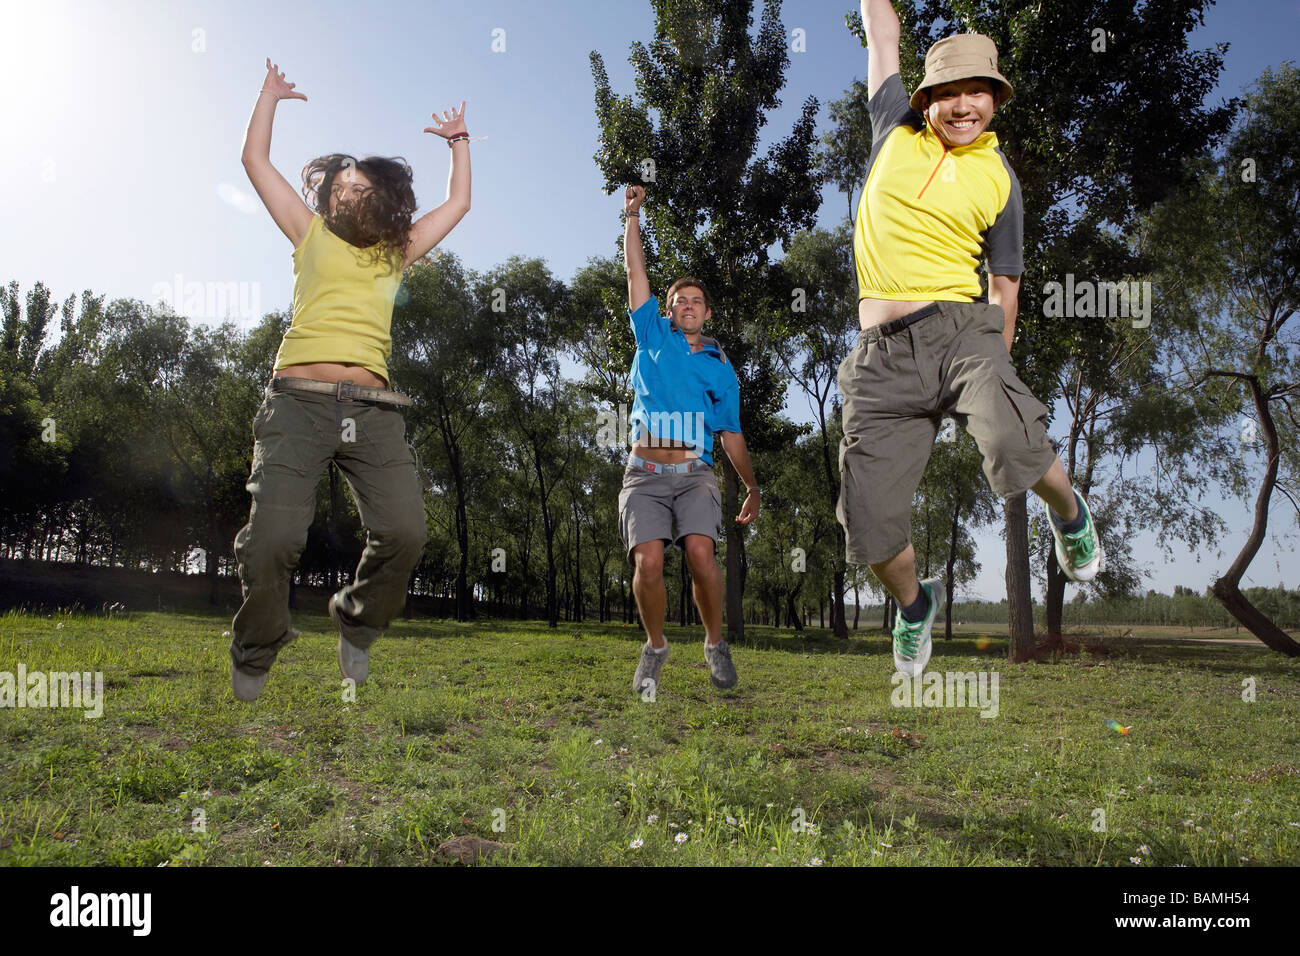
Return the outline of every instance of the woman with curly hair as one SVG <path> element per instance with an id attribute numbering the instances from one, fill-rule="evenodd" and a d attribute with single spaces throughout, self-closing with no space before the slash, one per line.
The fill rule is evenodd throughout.
<path id="1" fill-rule="evenodd" d="M 399 408 L 410 405 L 410 398 L 388 389 L 391 313 L 403 270 L 426 254 L 453 229 L 470 209 L 470 166 L 464 102 L 424 130 L 446 139 L 452 152 L 447 201 L 417 220 L 411 168 L 402 160 L 332 154 L 309 161 L 303 172 L 303 200 L 270 162 L 269 149 L 276 103 L 284 99 L 305 99 L 268 58 L 266 75 L 243 142 L 242 162 L 253 185 L 276 224 L 293 243 L 294 281 L 292 320 L 276 357 L 274 374 L 253 424 L 255 443 L 248 489 L 252 496 L 250 519 L 234 541 L 244 601 L 232 624 L 232 682 L 236 698 L 251 702 L 261 693 L 278 652 L 295 637 L 288 605 L 288 588 L 313 519 L 318 478 L 333 460 L 351 487 L 366 534 L 366 545 L 353 582 L 330 597 L 329 613 L 339 631 L 338 660 L 344 676 L 360 684 L 368 677 L 369 649 L 403 605 L 410 577 L 426 540 L 422 490 Z"/>

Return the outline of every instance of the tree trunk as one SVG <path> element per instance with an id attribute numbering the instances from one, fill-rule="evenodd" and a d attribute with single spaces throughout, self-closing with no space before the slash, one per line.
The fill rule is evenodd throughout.
<path id="1" fill-rule="evenodd" d="M 1063 606 L 1066 578 L 1056 559 L 1054 547 L 1047 558 L 1047 579 L 1046 612 L 1047 640 L 1050 645 L 1061 644 L 1062 638 Z"/>
<path id="2" fill-rule="evenodd" d="M 1276 427 L 1269 408 L 1269 402 L 1256 376 L 1246 376 L 1245 380 L 1249 387 L 1266 442 L 1267 465 L 1263 481 L 1257 495 L 1252 529 L 1241 551 L 1226 573 L 1213 583 L 1212 592 L 1234 618 L 1269 648 L 1292 657 L 1300 655 L 1300 646 L 1275 623 L 1255 607 L 1240 591 L 1240 580 L 1265 539 L 1267 527 L 1268 509 L 1279 467 L 1280 447 Z"/>
<path id="3" fill-rule="evenodd" d="M 947 561 L 945 568 L 945 584 L 946 596 L 945 619 L 945 640 L 952 640 L 952 615 L 951 611 L 954 598 L 954 578 L 958 538 L 960 527 L 959 521 L 961 508 L 959 501 L 954 500 Z"/>
<path id="4" fill-rule="evenodd" d="M 1026 494 L 1022 493 L 1004 500 L 1007 548 L 1006 580 L 1008 600 L 1009 661 L 1022 662 L 1034 658 L 1034 637 L 1028 547 L 1028 520 Z"/>
<path id="5" fill-rule="evenodd" d="M 208 545 L 206 559 L 209 582 L 209 603 L 214 606 L 219 605 L 219 550 L 223 545 L 221 533 L 220 520 L 215 507 L 209 505 L 209 528 Z M 210 496 L 209 501 L 214 500 Z"/>
<path id="6" fill-rule="evenodd" d="M 797 611 L 795 601 L 798 594 L 802 587 L 802 581 L 799 586 L 792 590 L 787 596 L 787 601 L 786 614 L 787 620 L 796 631 L 802 632 L 804 628 L 803 622 Z"/>

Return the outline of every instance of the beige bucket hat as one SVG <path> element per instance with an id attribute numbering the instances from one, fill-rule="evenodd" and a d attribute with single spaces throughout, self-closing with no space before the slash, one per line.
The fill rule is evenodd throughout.
<path id="1" fill-rule="evenodd" d="M 1000 105 L 1012 96 L 1013 86 L 998 72 L 998 52 L 995 42 L 987 36 L 975 32 L 948 37 L 935 43 L 926 54 L 924 78 L 909 100 L 913 109 L 921 110 L 920 94 L 929 87 L 964 79 L 987 77 L 994 81 L 996 103 Z"/>

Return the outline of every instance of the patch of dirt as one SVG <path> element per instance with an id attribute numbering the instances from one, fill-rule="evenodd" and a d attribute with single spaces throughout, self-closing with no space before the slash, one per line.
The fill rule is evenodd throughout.
<path id="1" fill-rule="evenodd" d="M 1295 765 L 1276 765 L 1252 771 L 1237 778 L 1237 779 L 1248 782 L 1263 782 L 1270 779 L 1288 776 L 1300 776 L 1300 768 Z"/>
<path id="2" fill-rule="evenodd" d="M 162 738 L 158 745 L 164 750 L 171 752 L 189 748 L 193 745 L 192 741 L 187 740 L 172 732 L 166 732 L 157 727 L 138 725 L 127 725 L 126 729 L 131 732 L 137 737 L 144 740 L 154 741 Z"/>
<path id="3" fill-rule="evenodd" d="M 449 865 L 473 865 L 483 858 L 502 853 L 508 853 L 514 844 L 505 844 L 469 835 L 454 837 L 442 842 L 435 850 L 433 856 L 437 862 Z"/>

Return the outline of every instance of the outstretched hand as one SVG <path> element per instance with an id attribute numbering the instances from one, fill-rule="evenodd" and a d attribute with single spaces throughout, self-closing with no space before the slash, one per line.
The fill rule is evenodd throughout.
<path id="1" fill-rule="evenodd" d="M 424 132 L 433 133 L 447 139 L 457 135 L 468 135 L 465 123 L 465 112 L 466 104 L 463 100 L 459 112 L 453 107 L 449 112 L 444 110 L 440 121 L 436 111 L 431 115 L 435 125 L 424 129 Z"/>
<path id="2" fill-rule="evenodd" d="M 267 75 L 263 83 L 262 88 L 272 93 L 279 99 L 295 98 L 306 101 L 308 96 L 294 90 L 295 84 L 285 82 L 284 73 L 278 71 L 278 65 L 273 65 L 268 56 L 266 60 Z"/>
<path id="3" fill-rule="evenodd" d="M 636 184 L 626 187 L 624 214 L 638 213 L 645 198 L 645 188 Z"/>

